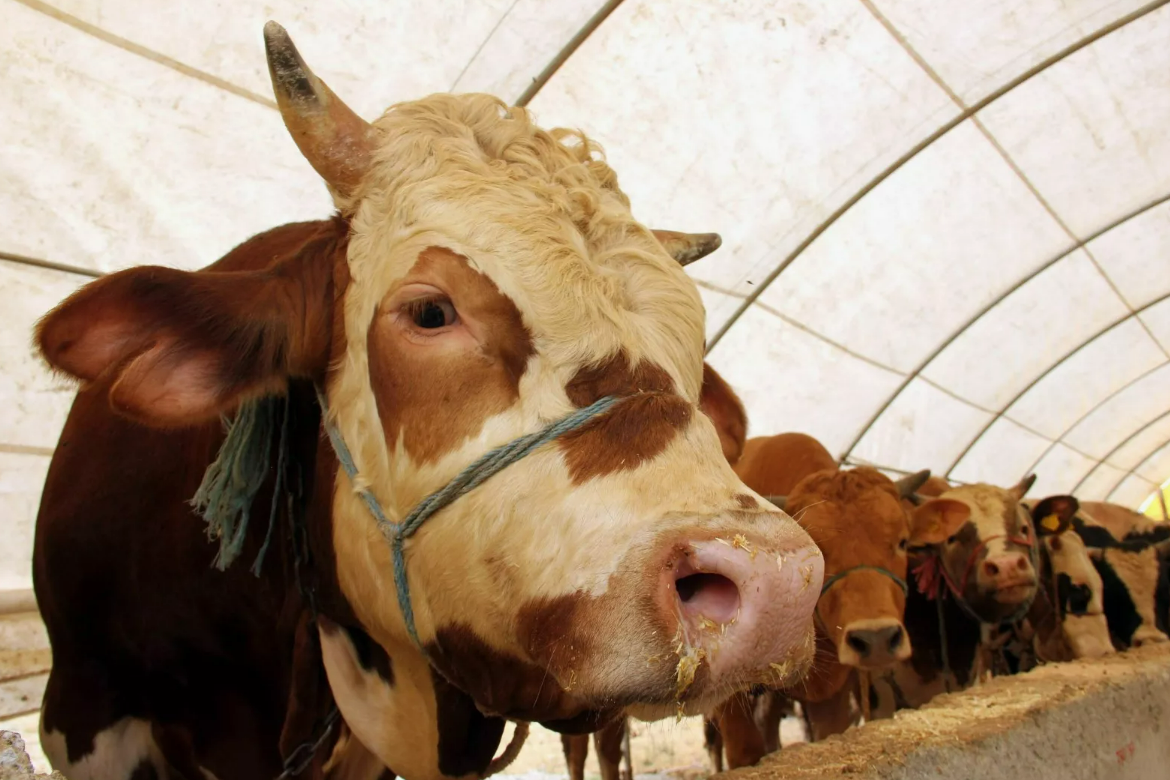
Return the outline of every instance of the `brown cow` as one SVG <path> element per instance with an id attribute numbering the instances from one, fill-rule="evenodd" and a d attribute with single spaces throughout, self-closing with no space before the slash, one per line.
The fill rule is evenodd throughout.
<path id="1" fill-rule="evenodd" d="M 487 773 L 507 719 L 544 722 L 559 730 L 597 730 L 629 704 L 697 714 L 727 693 L 763 680 L 797 680 L 811 655 L 811 620 L 823 564 L 806 532 L 773 507 L 758 504 L 727 464 L 714 427 L 700 409 L 705 316 L 695 286 L 649 230 L 635 221 L 614 174 L 583 135 L 537 129 L 526 113 L 484 95 L 440 95 L 396 106 L 371 125 L 356 116 L 304 65 L 284 30 L 271 22 L 264 31 L 278 104 L 295 142 L 335 195 L 335 219 L 277 229 L 248 242 L 204 272 L 138 267 L 92 282 L 48 315 L 38 327 L 38 345 L 51 366 L 83 382 L 48 474 L 37 530 L 34 579 L 55 656 L 41 717 L 46 753 L 73 780 L 145 777 L 273 778 L 307 741 L 308 755 L 338 777 L 381 764 L 412 780 Z M 479 484 L 451 480 L 503 444 L 507 469 Z M 452 484 L 463 486 L 422 506 L 443 508 L 405 542 L 403 522 L 423 500 Z M 205 507 L 220 544 L 209 544 L 187 504 L 207 472 Z M 334 699 L 348 732 L 336 741 L 324 721 Z M 227 447 L 217 419 L 236 415 Z"/>
<path id="2" fill-rule="evenodd" d="M 909 514 L 900 502 L 926 480 L 928 471 L 895 482 L 868 466 L 843 471 L 820 443 L 805 434 L 791 433 L 749 440 L 735 472 L 758 493 L 783 497 L 784 507 L 808 531 L 825 556 L 825 584 L 817 605 L 817 654 L 812 671 L 801 684 L 757 695 L 766 698 L 787 697 L 799 701 L 810 723 L 814 740 L 843 731 L 854 721 L 851 706 L 857 670 L 882 669 L 909 656 L 912 648 L 902 625 L 908 547 L 940 542 L 965 519 L 962 504 L 942 500 Z M 715 770 L 722 770 L 720 735 L 731 768 L 753 764 L 765 753 L 778 747 L 779 706 L 763 706 L 745 693 L 731 698 L 714 712 L 715 728 L 705 729 Z"/>

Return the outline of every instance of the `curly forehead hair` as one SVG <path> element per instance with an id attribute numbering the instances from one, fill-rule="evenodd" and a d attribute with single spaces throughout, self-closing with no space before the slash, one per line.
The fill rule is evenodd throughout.
<path id="1" fill-rule="evenodd" d="M 873 468 L 862 466 L 853 469 L 833 472 L 824 472 L 814 475 L 802 483 L 800 494 L 814 494 L 820 500 L 827 500 L 845 503 L 855 501 L 865 494 L 875 489 L 888 493 L 893 498 L 898 499 L 897 488 L 890 479 Z"/>

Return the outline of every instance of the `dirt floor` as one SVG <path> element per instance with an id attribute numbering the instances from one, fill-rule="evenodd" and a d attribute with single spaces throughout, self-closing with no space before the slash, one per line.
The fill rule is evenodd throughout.
<path id="1" fill-rule="evenodd" d="M 646 780 L 657 777 L 682 778 L 686 780 L 700 780 L 712 773 L 704 746 L 701 718 L 686 718 L 678 722 L 673 719 L 652 723 L 633 722 L 631 745 L 635 775 Z M 496 776 L 504 780 L 521 777 L 527 780 L 567 776 L 560 736 L 538 726 L 533 726 L 529 737 L 516 761 L 503 774 Z M 803 741 L 803 724 L 790 717 L 782 723 L 782 744 L 789 745 Z M 600 777 L 594 749 L 592 744 L 586 766 L 586 778 Z"/>

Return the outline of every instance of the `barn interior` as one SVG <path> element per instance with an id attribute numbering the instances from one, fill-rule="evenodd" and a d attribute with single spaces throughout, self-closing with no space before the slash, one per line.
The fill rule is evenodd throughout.
<path id="1" fill-rule="evenodd" d="M 706 358 L 744 401 L 751 437 L 798 431 L 816 437 L 843 467 L 873 466 L 894 480 L 927 468 L 950 483 L 1010 486 L 1035 473 L 1029 498 L 1064 494 L 1132 509 L 1154 525 L 1166 522 L 1170 467 L 1170 13 L 1166 0 L 829 0 L 813 3 L 790 0 L 463 0 L 326 3 L 297 0 L 216 0 L 160 5 L 139 0 L 0 0 L 0 60 L 10 107 L 0 147 L 0 303 L 0 730 L 20 732 L 37 773 L 51 771 L 36 731 L 52 656 L 33 590 L 31 561 L 41 490 L 77 386 L 48 368 L 31 343 L 37 320 L 80 287 L 110 273 L 143 264 L 198 270 L 253 234 L 283 223 L 328 217 L 333 201 L 282 125 L 269 80 L 261 31 L 270 18 L 284 24 L 316 71 L 360 116 L 372 120 L 391 104 L 439 92 L 485 92 L 532 111 L 542 126 L 581 128 L 600 142 L 642 224 L 722 236 L 717 253 L 686 268 L 706 308 Z M 1034 776 L 1163 778 L 1170 759 L 1158 730 L 1170 706 L 1170 657 L 1162 644 L 1005 677 L 776 756 L 735 774 L 760 778 L 964 776 L 1007 756 Z M 710 774 L 700 718 L 634 725 L 626 760 L 637 778 L 700 778 Z M 566 777 L 560 737 L 538 727 L 504 777 Z M 802 720 L 790 716 L 780 730 L 785 747 L 808 741 Z M 592 750 L 586 776 L 601 776 Z"/>

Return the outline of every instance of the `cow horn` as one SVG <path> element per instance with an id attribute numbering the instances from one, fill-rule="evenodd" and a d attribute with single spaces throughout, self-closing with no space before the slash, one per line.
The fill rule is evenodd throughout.
<path id="1" fill-rule="evenodd" d="M 1033 473 L 1023 478 L 1016 486 L 1012 487 L 1009 491 L 1017 501 L 1021 500 L 1031 488 L 1036 480 L 1037 475 Z"/>
<path id="2" fill-rule="evenodd" d="M 931 476 L 931 471 L 927 469 L 903 477 L 895 482 L 900 497 L 905 498 L 911 498 L 916 492 Z"/>
<path id="3" fill-rule="evenodd" d="M 786 505 L 786 496 L 764 496 L 765 500 L 771 503 L 784 512 Z"/>
<path id="4" fill-rule="evenodd" d="M 652 230 L 654 235 L 670 255 L 682 266 L 688 265 L 716 251 L 721 245 L 722 241 L 720 235 L 716 233 L 707 233 L 695 234 L 661 230 Z"/>
<path id="5" fill-rule="evenodd" d="M 275 21 L 268 21 L 264 28 L 266 54 L 277 103 L 286 127 L 305 158 L 335 192 L 344 197 L 353 193 L 368 167 L 374 144 L 374 129 L 347 106 L 308 68 L 285 29 Z"/>

